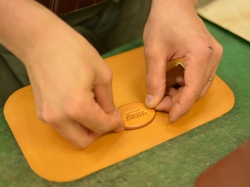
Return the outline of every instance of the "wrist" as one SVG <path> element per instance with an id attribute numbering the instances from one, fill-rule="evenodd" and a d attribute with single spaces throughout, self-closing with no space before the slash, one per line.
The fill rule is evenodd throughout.
<path id="1" fill-rule="evenodd" d="M 188 6 L 195 7 L 197 5 L 198 1 L 199 0 L 173 0 L 175 1 L 171 0 L 152 0 L 152 5 L 157 4 L 160 6 L 168 6 L 166 7 L 174 5 L 182 6 L 186 6 L 190 7 Z"/>
<path id="2" fill-rule="evenodd" d="M 195 4 L 199 1 L 197 0 L 153 0 L 151 6 L 150 14 L 149 15 L 149 19 L 152 17 L 158 19 L 161 17 L 160 20 L 164 19 L 165 22 L 168 22 L 174 24 L 178 24 L 179 21 L 183 21 L 188 17 L 197 17 L 197 13 L 196 11 Z"/>

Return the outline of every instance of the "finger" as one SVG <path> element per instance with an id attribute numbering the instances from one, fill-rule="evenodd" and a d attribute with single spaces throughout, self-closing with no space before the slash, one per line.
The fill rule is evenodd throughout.
<path id="1" fill-rule="evenodd" d="M 105 112 L 92 96 L 92 98 L 90 97 L 85 97 L 85 99 L 78 101 L 76 107 L 74 108 L 70 111 L 68 111 L 69 114 L 71 119 L 73 119 L 90 130 L 96 133 L 101 135 L 108 132 L 117 130 L 122 129 L 124 129 L 124 123 L 121 117 L 121 116 L 118 115 L 114 113 L 110 114 Z M 90 96 L 94 94 L 90 93 L 89 93 Z"/>
<path id="2" fill-rule="evenodd" d="M 172 95 L 176 94 L 177 91 L 178 90 L 172 87 L 167 87 L 165 93 L 166 96 L 174 96 Z"/>
<path id="3" fill-rule="evenodd" d="M 173 106 L 173 104 L 177 102 L 182 89 L 184 88 L 182 87 L 181 86 L 178 90 L 174 88 L 171 88 L 171 91 L 167 92 L 170 94 L 168 95 L 166 95 L 162 100 L 156 108 L 155 106 L 155 110 L 160 111 L 162 111 L 169 112 Z"/>
<path id="4" fill-rule="evenodd" d="M 99 71 L 94 82 L 94 86 L 95 85 L 93 90 L 95 97 L 95 99 L 98 104 L 106 113 L 110 114 L 114 114 L 122 119 L 120 116 L 119 110 L 116 109 L 114 103 L 112 89 L 112 73 L 110 69 L 106 64 L 107 63 L 103 62 L 103 67 L 100 72 Z M 118 123 L 118 124 L 113 130 L 117 132 L 124 130 L 125 126 L 124 127 L 124 123 Z"/>
<path id="5" fill-rule="evenodd" d="M 185 58 L 185 71 L 184 75 L 185 81 L 185 86 L 178 90 L 179 94 L 178 95 L 177 100 L 173 105 L 169 113 L 169 119 L 170 123 L 172 123 L 177 120 L 182 116 L 186 114 L 194 103 L 199 97 L 207 82 L 205 81 L 207 78 L 206 73 L 207 75 L 207 61 L 208 63 L 211 55 L 211 50 L 206 50 L 207 54 L 203 56 L 198 54 L 205 54 L 203 53 L 199 53 L 195 55 L 189 56 L 187 55 Z"/>
<path id="6" fill-rule="evenodd" d="M 204 97 L 207 92 L 211 86 L 213 82 L 214 76 L 215 78 L 216 72 L 219 64 L 216 60 L 215 63 L 215 67 L 213 69 L 212 73 L 208 76 L 208 80 L 207 84 L 203 90 L 200 96 L 200 98 Z M 214 59 L 211 60 L 214 61 Z"/>
<path id="7" fill-rule="evenodd" d="M 98 110 L 96 113 L 95 107 L 89 107 L 92 112 L 92 113 L 88 112 L 88 109 L 82 110 L 75 110 L 73 106 L 71 111 L 83 111 L 81 112 L 72 112 L 73 115 L 70 115 L 71 120 L 62 120 L 56 124 L 52 124 L 52 125 L 57 131 L 61 136 L 77 147 L 83 149 L 87 147 L 91 144 L 100 136 L 105 133 L 111 131 L 114 127 L 114 129 L 118 129 L 117 132 L 123 130 L 124 126 L 123 122 L 117 114 L 117 111 L 115 110 L 114 114 L 107 114 L 102 110 L 98 104 L 96 104 L 97 109 L 100 109 L 99 113 L 98 112 Z M 84 103 L 86 104 L 84 108 L 88 106 L 89 103 Z M 91 119 L 87 119 L 89 118 L 85 116 L 92 116 Z M 79 119 L 76 118 L 81 118 L 82 122 L 81 123 Z M 120 130 L 118 126 L 123 126 Z M 92 99 L 94 103 L 95 103 L 95 99 Z M 101 112 L 102 115 L 98 114 Z M 76 119 L 74 120 L 71 119 Z"/>
<path id="8" fill-rule="evenodd" d="M 162 100 L 155 108 L 155 110 L 160 111 L 169 112 L 173 105 L 173 103 L 171 97 L 172 96 L 165 96 Z"/>
<path id="9" fill-rule="evenodd" d="M 100 69 L 98 73 L 97 71 L 97 76 L 95 77 L 94 84 L 93 92 L 94 92 L 96 102 L 100 105 L 103 110 L 108 113 L 112 113 L 115 111 L 115 107 L 113 99 L 112 86 L 112 73 L 108 66 L 104 63 L 102 64 L 103 68 Z"/>
<path id="10" fill-rule="evenodd" d="M 172 96 L 177 93 L 177 90 L 175 88 L 171 87 L 167 87 L 166 89 L 165 96 L 160 102 L 154 109 L 158 111 L 162 111 L 169 112 L 169 111 L 171 108 L 173 104 L 171 97 Z"/>
<path id="11" fill-rule="evenodd" d="M 112 87 L 111 82 L 107 82 L 105 83 L 104 83 L 96 85 L 95 86 L 93 90 L 95 97 L 96 102 L 97 102 L 106 113 L 112 113 L 116 110 L 113 99 Z"/>
<path id="12" fill-rule="evenodd" d="M 84 149 L 94 142 L 100 135 L 92 131 L 91 131 L 78 123 L 70 120 L 65 121 L 67 122 L 61 122 L 60 125 L 54 126 L 58 133 L 64 138 L 72 144 L 78 148 L 83 149 Z"/>
<path id="13" fill-rule="evenodd" d="M 214 78 L 216 74 L 217 69 L 219 65 L 219 63 L 222 57 L 223 51 L 223 49 L 221 45 L 211 36 L 212 37 L 211 39 L 213 42 L 213 47 L 210 46 L 209 49 L 211 49 L 212 53 L 209 63 L 209 68 L 207 78 L 207 84 L 203 90 L 200 96 L 200 98 L 204 97 L 208 90 L 212 84 Z"/>
<path id="14" fill-rule="evenodd" d="M 177 77 L 176 78 L 176 83 L 180 85 L 180 86 L 184 86 L 185 85 L 185 81 L 184 76 L 179 76 Z"/>
<path id="15" fill-rule="evenodd" d="M 146 106 L 150 108 L 153 108 L 157 106 L 160 102 L 164 96 L 166 87 L 166 74 L 167 60 L 168 59 L 163 57 L 167 55 L 166 54 L 162 55 L 161 53 L 156 54 L 158 53 L 152 54 L 151 51 L 149 56 L 145 50 L 145 56 L 147 65 L 146 68 L 147 72 L 146 73 L 146 78 L 147 96 L 145 102 Z"/>

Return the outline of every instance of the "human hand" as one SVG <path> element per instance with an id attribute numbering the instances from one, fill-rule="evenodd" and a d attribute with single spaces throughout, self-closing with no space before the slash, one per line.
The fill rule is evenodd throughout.
<path id="1" fill-rule="evenodd" d="M 85 148 L 101 135 L 108 132 L 118 130 L 123 130 L 124 126 L 123 122 L 118 112 L 115 108 L 112 95 L 112 74 L 110 69 L 97 52 L 87 41 L 81 40 L 75 41 L 70 37 L 71 41 L 65 40 L 63 44 L 47 47 L 43 54 L 38 58 L 33 59 L 37 63 L 30 63 L 27 68 L 35 97 L 38 115 L 41 119 L 55 128 L 59 134 L 73 144 L 80 148 Z M 51 49 L 52 53 L 46 51 Z"/>
<path id="2" fill-rule="evenodd" d="M 203 97 L 211 85 L 217 69 L 220 60 L 222 56 L 223 50 L 221 46 L 213 37 L 206 28 L 204 24 L 197 14 L 195 9 L 195 5 L 192 0 L 180 1 L 153 0 L 150 13 L 144 31 L 145 56 L 147 64 L 147 72 L 146 81 L 148 94 L 145 103 L 150 108 L 155 108 L 156 110 L 169 112 L 169 120 L 171 124 L 187 113 L 197 99 Z M 183 58 L 185 67 L 184 77 L 178 77 L 176 81 L 182 86 L 178 90 L 171 87 L 166 87 L 167 80 L 166 77 L 166 73 L 167 61 Z"/>
<path id="3" fill-rule="evenodd" d="M 118 112 L 115 108 L 113 101 L 111 80 L 112 82 L 112 72 L 95 49 L 89 44 L 87 40 L 71 28 L 50 11 L 35 1 L 4 0 L 0 2 L 0 15 L 7 15 L 4 18 L 0 16 L 0 42 L 16 55 L 25 64 L 30 80 L 35 98 L 36 105 L 39 118 L 54 127 L 61 136 L 79 148 L 85 148 L 101 135 L 111 131 L 122 131 L 124 128 L 124 123 Z"/>

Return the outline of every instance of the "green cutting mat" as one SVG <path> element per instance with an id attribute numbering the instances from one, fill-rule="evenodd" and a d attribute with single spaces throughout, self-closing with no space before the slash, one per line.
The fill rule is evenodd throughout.
<path id="1" fill-rule="evenodd" d="M 0 111 L 0 187 L 30 187 L 28 186 L 40 187 L 44 186 L 49 187 L 64 187 L 81 186 L 94 187 L 117 186 L 121 187 L 128 186 L 152 186 L 187 187 L 192 186 L 197 176 L 203 171 L 250 138 L 250 96 L 250 43 L 207 21 L 205 23 L 210 31 L 215 37 L 224 47 L 224 54 L 217 73 L 231 88 L 235 94 L 236 100 L 236 104 L 232 111 L 223 116 L 200 127 L 131 158 L 76 181 L 67 183 L 55 183 L 44 180 L 35 174 L 29 167 L 12 134 L 5 120 L 1 108 Z M 142 41 L 140 40 L 115 50 L 104 56 L 107 56 L 142 45 Z"/>

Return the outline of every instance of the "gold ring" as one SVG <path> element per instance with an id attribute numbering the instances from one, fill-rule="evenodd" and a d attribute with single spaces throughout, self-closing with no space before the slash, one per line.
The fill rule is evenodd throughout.
<path id="1" fill-rule="evenodd" d="M 213 78 L 209 78 L 209 81 L 213 81 Z"/>

